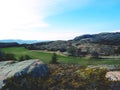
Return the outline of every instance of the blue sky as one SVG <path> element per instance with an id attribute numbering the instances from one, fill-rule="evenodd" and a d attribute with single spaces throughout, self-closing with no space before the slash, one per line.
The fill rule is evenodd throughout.
<path id="1" fill-rule="evenodd" d="M 120 0 L 1 0 L 0 3 L 0 39 L 15 39 L 34 40 L 67 40 L 72 39 L 77 36 L 84 34 L 91 34 L 105 32 L 120 32 Z"/>

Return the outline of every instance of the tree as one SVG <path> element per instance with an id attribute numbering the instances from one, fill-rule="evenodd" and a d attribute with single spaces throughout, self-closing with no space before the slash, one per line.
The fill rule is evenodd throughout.
<path id="1" fill-rule="evenodd" d="M 50 63 L 53 64 L 58 64 L 57 59 L 58 61 L 57 57 L 57 54 L 55 53 L 53 53 L 52 58 Z"/>
<path id="2" fill-rule="evenodd" d="M 76 50 L 76 56 L 81 56 L 82 52 L 81 54 L 81 49 L 80 48 Z"/>
<path id="3" fill-rule="evenodd" d="M 92 58 L 99 58 L 99 56 L 98 52 L 94 51 L 91 53 Z"/>
<path id="4" fill-rule="evenodd" d="M 120 46 L 116 48 L 118 49 L 115 50 L 116 55 L 120 55 Z"/>
<path id="5" fill-rule="evenodd" d="M 76 56 L 76 52 L 77 48 L 73 46 L 72 45 L 69 49 L 68 47 L 67 53 L 68 51 L 69 55 L 74 56 Z"/>

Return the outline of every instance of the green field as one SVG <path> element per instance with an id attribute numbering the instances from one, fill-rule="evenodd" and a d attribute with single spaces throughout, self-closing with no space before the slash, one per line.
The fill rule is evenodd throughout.
<path id="1" fill-rule="evenodd" d="M 104 64 L 120 64 L 120 59 L 88 59 L 81 57 L 75 57 L 69 56 L 57 55 L 58 57 L 58 61 L 59 63 L 70 64 L 75 64 L 88 65 L 93 64 L 91 65 Z M 12 53 L 16 55 L 14 56 L 18 59 L 20 56 L 24 55 L 28 55 L 34 59 L 38 59 L 41 60 L 46 63 L 49 63 L 51 59 L 52 55 L 52 53 L 40 51 L 41 50 L 28 50 L 23 47 L 13 47 L 11 48 L 1 48 L 1 50 L 7 53 Z"/>

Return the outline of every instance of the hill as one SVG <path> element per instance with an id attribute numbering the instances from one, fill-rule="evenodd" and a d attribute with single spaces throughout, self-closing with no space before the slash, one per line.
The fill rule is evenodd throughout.
<path id="1" fill-rule="evenodd" d="M 88 34 L 80 36 L 74 38 L 73 41 L 79 41 L 81 43 L 94 43 L 99 44 L 112 45 L 120 45 L 120 32 L 115 32 L 117 33 L 106 33 L 92 34 L 93 35 Z"/>
<path id="2" fill-rule="evenodd" d="M 96 52 L 101 55 L 113 55 L 120 54 L 120 32 L 116 32 L 114 33 L 107 33 L 91 34 L 91 35 L 89 34 L 78 36 L 71 40 L 66 41 L 62 41 L 58 40 L 59 41 L 42 42 L 26 45 L 24 46 L 28 49 L 35 50 L 41 50 L 56 51 L 64 52 L 68 51 L 69 48 L 74 47 L 76 48 L 76 52 L 78 52 L 78 48 L 82 55 L 83 54 L 91 54 L 95 52 Z"/>
<path id="3" fill-rule="evenodd" d="M 40 42 L 44 42 L 41 40 L 42 41 L 38 40 L 26 40 L 14 39 L 3 39 L 5 40 L 0 40 L 1 43 L 10 43 L 15 42 L 19 44 L 30 44 Z"/>
<path id="4" fill-rule="evenodd" d="M 0 48 L 13 47 L 17 47 L 21 45 L 15 42 L 5 43 L 0 42 Z"/>
<path id="5" fill-rule="evenodd" d="M 71 40 L 65 41 L 61 40 L 53 41 L 43 41 L 45 42 L 38 41 L 40 42 L 32 40 L 28 41 L 16 40 L 16 42 L 11 42 L 15 40 L 5 40 L 4 43 L 0 43 L 0 48 L 6 47 L 23 46 L 28 49 L 33 50 L 39 50 L 56 51 L 65 52 L 65 53 L 73 49 L 76 49 L 72 51 L 74 51 L 74 55 L 78 56 L 81 55 L 79 56 L 83 55 L 82 56 L 90 54 L 96 53 L 100 55 L 119 55 L 120 53 L 120 32 L 117 32 L 113 33 L 105 33 L 93 34 L 89 34 L 78 36 Z M 8 43 L 5 43 L 6 42 Z"/>

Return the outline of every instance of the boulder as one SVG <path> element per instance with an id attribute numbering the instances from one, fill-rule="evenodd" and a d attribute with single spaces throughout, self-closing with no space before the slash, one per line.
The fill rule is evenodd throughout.
<path id="1" fill-rule="evenodd" d="M 120 71 L 110 71 L 106 73 L 106 77 L 111 81 L 112 81 L 109 86 L 110 86 L 110 90 L 120 90 Z"/>
<path id="2" fill-rule="evenodd" d="M 7 78 L 14 77 L 21 77 L 19 76 L 29 75 L 33 77 L 41 77 L 47 75 L 49 71 L 47 65 L 45 65 L 42 61 L 38 60 L 28 60 L 20 62 L 10 61 L 6 61 L 0 62 L 0 88 L 2 88 L 3 84 L 4 86 L 3 81 L 6 80 Z"/>
<path id="3" fill-rule="evenodd" d="M 110 71 L 106 73 L 106 77 L 110 79 L 112 81 L 120 81 L 120 71 Z"/>

